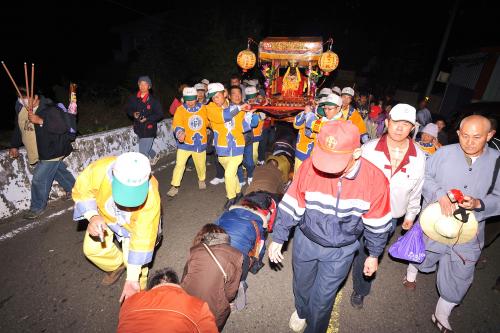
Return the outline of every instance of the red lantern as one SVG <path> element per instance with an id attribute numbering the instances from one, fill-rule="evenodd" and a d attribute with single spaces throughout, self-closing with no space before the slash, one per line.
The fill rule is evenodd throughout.
<path id="1" fill-rule="evenodd" d="M 256 62 L 256 56 L 251 50 L 247 49 L 240 52 L 239 53 L 237 57 L 237 63 L 243 70 L 243 72 L 247 72 L 247 71 L 255 66 Z"/>
<path id="2" fill-rule="evenodd" d="M 331 72 L 337 68 L 339 61 L 337 54 L 329 50 L 321 54 L 318 64 L 319 68 L 323 71 L 325 76 L 328 76 Z"/>

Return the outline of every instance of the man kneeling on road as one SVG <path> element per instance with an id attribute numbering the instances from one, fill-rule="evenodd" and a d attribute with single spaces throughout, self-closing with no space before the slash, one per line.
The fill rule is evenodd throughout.
<path id="1" fill-rule="evenodd" d="M 146 287 L 148 271 L 148 265 L 152 260 L 154 250 L 160 225 L 160 199 L 157 180 L 151 174 L 150 162 L 145 155 L 135 152 L 129 152 L 116 157 L 106 157 L 94 162 L 85 168 L 77 179 L 72 193 L 75 203 L 74 220 L 87 219 L 89 222 L 83 244 L 83 251 L 86 257 L 99 268 L 106 272 L 102 285 L 110 285 L 115 283 L 126 269 L 127 275 L 120 301 L 128 298 Z M 122 245 L 120 250 L 113 241 L 114 236 Z"/>
<path id="2" fill-rule="evenodd" d="M 307 325 L 305 332 L 316 333 L 326 332 L 337 291 L 341 283 L 345 280 L 359 244 L 358 238 L 364 232 L 365 242 L 369 255 L 364 264 L 364 274 L 371 277 L 378 268 L 378 259 L 386 244 L 391 225 L 391 212 L 388 180 L 379 169 L 361 156 L 359 129 L 350 122 L 327 122 L 319 132 L 311 157 L 304 161 L 279 205 L 271 243 L 269 247 L 269 257 L 271 262 L 278 263 L 284 259 L 281 251 L 283 243 L 288 240 L 290 229 L 296 225 L 293 249 L 293 287 L 296 311 L 291 316 L 289 325 L 293 331 L 300 332 Z"/>

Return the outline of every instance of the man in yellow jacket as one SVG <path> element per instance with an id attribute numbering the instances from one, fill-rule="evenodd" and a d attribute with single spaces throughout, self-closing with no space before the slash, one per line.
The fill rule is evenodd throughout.
<path id="1" fill-rule="evenodd" d="M 157 180 L 151 175 L 150 162 L 146 156 L 136 152 L 128 152 L 117 157 L 113 156 L 103 158 L 92 163 L 83 170 L 78 177 L 72 191 L 73 200 L 75 201 L 74 220 L 80 220 L 85 219 L 89 221 L 83 244 L 83 252 L 90 261 L 106 273 L 102 285 L 110 285 L 116 282 L 126 269 L 127 275 L 120 301 L 126 299 L 146 287 L 148 271 L 148 265 L 152 260 L 157 237 L 160 231 L 160 199 Z M 122 245 L 121 250 L 112 242 L 115 237 Z"/>
<path id="2" fill-rule="evenodd" d="M 192 87 L 187 87 L 183 89 L 183 97 L 184 103 L 177 108 L 174 117 L 172 125 L 178 148 L 176 158 L 176 164 L 173 173 L 171 184 L 172 186 L 167 193 L 168 196 L 173 197 L 178 194 L 178 190 L 184 173 L 187 160 L 192 156 L 198 176 L 198 183 L 200 191 L 206 189 L 205 179 L 206 177 L 206 159 L 207 137 L 207 115 L 205 106 L 197 101 L 197 90 Z"/>
<path id="3" fill-rule="evenodd" d="M 241 190 L 237 174 L 238 165 L 242 164 L 245 141 L 243 133 L 250 130 L 250 120 L 245 118 L 245 110 L 251 109 L 249 104 L 236 105 L 230 104 L 226 98 L 224 86 L 220 83 L 210 83 L 208 86 L 208 97 L 212 100 L 207 106 L 207 117 L 214 134 L 213 143 L 217 153 L 218 159 L 225 171 L 224 175 L 227 199 L 225 206 L 227 208 L 236 203 L 241 196 L 240 192 Z"/>
<path id="4" fill-rule="evenodd" d="M 350 87 L 344 87 L 341 92 L 342 104 L 342 109 L 341 107 L 342 115 L 342 119 L 346 120 L 350 120 L 358 129 L 360 133 L 360 143 L 366 143 L 369 139 L 369 138 L 364 121 L 357 109 L 351 104 L 354 96 L 354 89 Z"/>

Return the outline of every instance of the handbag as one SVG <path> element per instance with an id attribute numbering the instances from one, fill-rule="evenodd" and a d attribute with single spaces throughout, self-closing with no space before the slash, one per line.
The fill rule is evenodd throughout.
<path id="1" fill-rule="evenodd" d="M 400 259 L 418 263 L 422 263 L 425 258 L 425 244 L 423 238 L 423 232 L 419 222 L 417 222 L 406 234 L 398 238 L 398 240 L 390 247 L 388 252 L 392 257 Z"/>

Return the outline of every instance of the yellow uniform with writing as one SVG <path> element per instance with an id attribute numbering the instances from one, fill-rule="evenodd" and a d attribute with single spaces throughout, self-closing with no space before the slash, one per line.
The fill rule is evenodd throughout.
<path id="1" fill-rule="evenodd" d="M 135 210 L 129 211 L 123 211 L 115 205 L 112 195 L 112 166 L 117 157 L 105 157 L 87 166 L 79 175 L 72 191 L 72 196 L 75 203 L 73 220 L 89 219 L 95 215 L 100 215 L 105 219 L 107 226 L 104 245 L 90 237 L 88 230 L 84 236 L 83 251 L 88 259 L 102 270 L 108 272 L 114 271 L 122 264 L 127 265 L 127 280 L 139 281 L 142 289 L 146 288 L 148 270 L 147 266 L 152 260 L 160 223 L 160 198 L 158 188 L 158 183 L 155 177 L 151 176 L 148 195 L 144 205 Z M 122 243 L 122 251 L 113 243 L 113 236 Z"/>
<path id="2" fill-rule="evenodd" d="M 177 150 L 176 163 L 173 173 L 171 185 L 179 187 L 185 170 L 186 163 L 190 156 L 193 158 L 199 181 L 204 181 L 206 176 L 206 169 L 207 127 L 208 123 L 206 107 L 198 102 L 193 108 L 189 108 L 185 103 L 176 109 L 172 125 L 175 136 L 180 131 L 185 131 L 185 138 L 183 143 L 177 142 L 178 148 Z"/>

